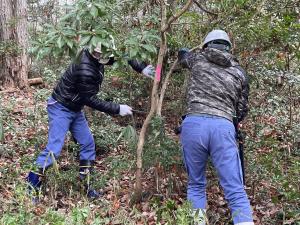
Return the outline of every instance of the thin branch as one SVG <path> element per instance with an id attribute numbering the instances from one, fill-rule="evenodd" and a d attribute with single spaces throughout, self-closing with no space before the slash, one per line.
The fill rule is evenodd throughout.
<path id="1" fill-rule="evenodd" d="M 170 26 L 183 25 L 198 25 L 198 23 L 194 22 L 183 22 L 179 23 L 174 23 L 170 24 Z"/>
<path id="2" fill-rule="evenodd" d="M 218 15 L 219 14 L 210 11 L 206 9 L 196 0 L 194 0 L 194 3 L 203 11 L 207 13 L 217 17 Z"/>
<path id="3" fill-rule="evenodd" d="M 166 89 L 169 82 L 170 77 L 173 72 L 177 66 L 178 60 L 177 58 L 172 65 L 169 71 L 166 76 L 164 81 L 162 85 L 160 96 L 158 103 L 157 112 L 158 115 L 161 116 L 161 113 L 163 101 Z M 202 44 L 191 49 L 190 52 L 192 52 L 200 48 L 202 48 Z"/>
<path id="4" fill-rule="evenodd" d="M 183 13 L 187 11 L 191 4 L 192 4 L 193 0 L 188 0 L 188 1 L 184 7 L 176 14 L 174 16 L 170 17 L 168 21 L 162 29 L 161 32 L 164 32 L 170 27 L 171 23 L 178 19 Z"/>

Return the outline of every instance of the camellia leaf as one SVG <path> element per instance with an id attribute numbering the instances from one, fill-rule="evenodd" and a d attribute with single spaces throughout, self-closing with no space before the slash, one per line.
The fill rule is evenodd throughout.
<path id="1" fill-rule="evenodd" d="M 97 38 L 97 36 L 93 36 L 91 39 L 90 44 L 91 42 L 92 46 L 96 47 L 96 46 L 99 40 L 100 43 L 98 36 Z"/>
<path id="2" fill-rule="evenodd" d="M 135 58 L 138 52 L 138 49 L 133 48 L 132 50 L 131 48 L 129 52 L 130 58 Z"/>
<path id="3" fill-rule="evenodd" d="M 95 18 L 98 16 L 98 11 L 97 7 L 93 5 L 90 10 L 90 12 L 94 19 Z"/>
<path id="4" fill-rule="evenodd" d="M 152 53 L 156 53 L 156 48 L 154 46 L 150 45 L 142 45 L 143 48 Z"/>
<path id="5" fill-rule="evenodd" d="M 59 48 L 62 48 L 65 43 L 62 37 L 59 37 L 57 41 L 57 44 Z"/>
<path id="6" fill-rule="evenodd" d="M 74 44 L 71 40 L 67 40 L 67 44 L 70 49 L 72 49 Z"/>
<path id="7" fill-rule="evenodd" d="M 80 41 L 80 45 L 85 45 L 89 43 L 92 37 L 93 36 L 84 36 Z"/>

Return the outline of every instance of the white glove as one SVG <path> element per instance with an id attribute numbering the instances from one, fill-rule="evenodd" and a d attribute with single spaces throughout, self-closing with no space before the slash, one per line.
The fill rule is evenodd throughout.
<path id="1" fill-rule="evenodd" d="M 151 65 L 149 65 L 142 70 L 142 74 L 147 77 L 154 79 L 155 72 L 155 68 Z"/>
<path id="2" fill-rule="evenodd" d="M 130 106 L 126 105 L 120 105 L 120 108 L 119 115 L 124 116 L 128 115 L 132 115 L 132 108 Z"/>

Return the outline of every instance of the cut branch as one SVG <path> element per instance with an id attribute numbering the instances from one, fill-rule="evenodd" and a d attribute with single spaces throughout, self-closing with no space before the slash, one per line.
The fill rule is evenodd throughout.
<path id="1" fill-rule="evenodd" d="M 176 14 L 174 16 L 170 17 L 168 21 L 162 28 L 161 32 L 164 32 L 170 27 L 171 23 L 178 19 L 182 14 L 188 10 L 193 1 L 194 0 L 188 0 L 188 1 L 184 7 Z"/>
<path id="2" fill-rule="evenodd" d="M 43 79 L 40 77 L 36 78 L 28 79 L 28 81 L 29 85 L 38 85 L 43 83 Z"/>

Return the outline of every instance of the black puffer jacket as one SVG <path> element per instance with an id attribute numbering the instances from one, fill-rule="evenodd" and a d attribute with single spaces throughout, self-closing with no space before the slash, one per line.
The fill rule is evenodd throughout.
<path id="1" fill-rule="evenodd" d="M 84 105 L 88 106 L 100 111 L 111 114 L 118 114 L 120 109 L 119 104 L 111 102 L 109 102 L 99 99 L 96 95 L 99 91 L 103 79 L 104 73 L 104 64 L 99 63 L 97 59 L 96 59 L 89 53 L 88 49 L 84 49 L 81 55 L 79 64 L 71 64 L 63 75 L 54 89 L 52 95 L 53 98 L 63 105 L 69 109 L 73 111 L 80 111 Z M 140 63 L 135 60 L 130 60 L 129 63 L 132 67 L 132 68 L 138 72 L 142 72 L 142 71 L 147 65 L 144 63 Z M 106 65 L 111 65 L 114 63 L 114 59 L 112 57 Z"/>

